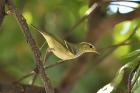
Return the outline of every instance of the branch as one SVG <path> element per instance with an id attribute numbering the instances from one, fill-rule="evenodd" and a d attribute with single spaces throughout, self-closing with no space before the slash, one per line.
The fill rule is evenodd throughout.
<path id="1" fill-rule="evenodd" d="M 63 37 L 66 38 L 70 36 L 70 35 L 75 29 L 76 28 L 86 19 L 88 18 L 88 17 L 98 5 L 97 3 L 94 3 L 86 12 L 84 16 L 71 28 L 68 32 L 69 33 L 65 33 L 67 34 Z"/>
<path id="2" fill-rule="evenodd" d="M 45 91 L 44 87 L 35 86 L 31 85 L 19 84 L 0 84 L 0 93 L 32 93 L 30 92 L 35 93 L 45 93 Z"/>
<path id="3" fill-rule="evenodd" d="M 134 41 L 136 42 L 124 43 L 113 45 L 106 47 L 98 49 L 96 50 L 102 51 L 108 49 L 121 47 L 120 46 L 132 45 L 136 44 L 140 44 L 140 41 Z"/>
<path id="4" fill-rule="evenodd" d="M 0 0 L 0 27 L 1 27 L 3 20 L 5 16 L 5 4 L 6 0 Z"/>
<path id="5" fill-rule="evenodd" d="M 35 74 L 35 71 L 32 71 L 32 72 L 28 74 L 21 77 L 21 78 L 14 82 L 12 83 L 18 83 L 24 79 L 26 79 L 26 78 L 31 76 Z"/>
<path id="6" fill-rule="evenodd" d="M 30 32 L 27 24 L 25 19 L 20 12 L 16 7 L 14 4 L 12 0 L 7 0 L 6 4 L 8 8 L 11 13 L 15 18 L 19 25 L 22 31 L 22 32 L 24 35 L 26 39 L 29 46 L 30 47 L 33 54 L 34 60 L 36 67 L 36 73 L 37 73 L 39 74 L 41 78 L 43 83 L 44 83 L 44 86 L 47 93 L 54 93 L 54 91 L 52 87 L 51 83 L 45 72 L 44 68 L 42 64 L 43 63 L 41 59 L 41 54 L 37 46 L 36 45 L 36 44 Z"/>
<path id="7" fill-rule="evenodd" d="M 28 74 L 21 77 L 21 78 L 14 82 L 12 83 L 18 83 L 24 79 L 26 79 L 26 78 L 35 74 L 36 74 L 35 71 L 32 71 L 32 72 Z M 53 67 L 57 65 L 59 65 L 67 61 L 65 60 L 61 60 L 55 63 L 44 67 L 44 69 L 47 69 Z"/>

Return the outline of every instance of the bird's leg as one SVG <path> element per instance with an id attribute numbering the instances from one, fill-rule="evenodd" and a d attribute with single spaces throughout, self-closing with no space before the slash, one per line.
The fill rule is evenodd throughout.
<path id="1" fill-rule="evenodd" d="M 47 48 L 46 51 L 43 62 L 43 65 L 46 61 L 46 60 L 52 51 L 52 50 L 56 50 L 53 48 Z"/>
<path id="2" fill-rule="evenodd" d="M 41 47 L 39 47 L 39 50 L 43 50 L 42 49 L 47 42 L 45 41 Z"/>

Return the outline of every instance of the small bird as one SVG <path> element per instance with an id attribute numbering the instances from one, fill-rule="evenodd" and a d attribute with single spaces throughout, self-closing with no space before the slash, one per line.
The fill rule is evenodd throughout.
<path id="1" fill-rule="evenodd" d="M 76 58 L 83 54 L 83 53 L 88 52 L 92 52 L 97 53 L 99 54 L 92 44 L 85 42 L 78 43 L 76 44 L 70 43 L 64 40 L 57 36 L 47 32 L 42 31 L 44 30 L 39 29 L 33 25 L 31 24 L 33 28 L 35 28 L 37 30 L 43 35 L 47 42 L 49 47 L 54 54 L 59 58 L 63 60 L 67 60 Z"/>

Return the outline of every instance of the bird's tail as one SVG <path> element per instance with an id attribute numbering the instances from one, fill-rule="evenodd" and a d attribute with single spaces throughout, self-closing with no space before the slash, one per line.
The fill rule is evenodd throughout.
<path id="1" fill-rule="evenodd" d="M 31 26 L 40 32 L 44 32 L 44 31 L 38 28 L 32 24 L 31 25 Z"/>
<path id="2" fill-rule="evenodd" d="M 44 37 L 44 35 L 49 36 L 50 36 L 50 33 L 44 31 L 38 28 L 32 24 L 31 25 L 31 26 L 41 33 Z"/>

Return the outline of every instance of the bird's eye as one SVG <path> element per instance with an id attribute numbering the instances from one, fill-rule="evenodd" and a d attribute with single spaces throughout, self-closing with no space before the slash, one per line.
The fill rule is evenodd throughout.
<path id="1" fill-rule="evenodd" d="M 94 48 L 91 46 L 90 44 L 90 48 Z"/>

